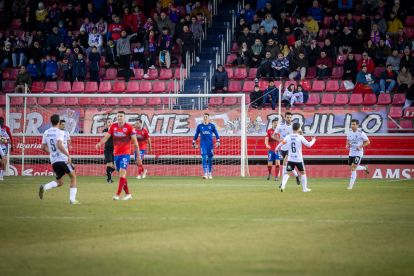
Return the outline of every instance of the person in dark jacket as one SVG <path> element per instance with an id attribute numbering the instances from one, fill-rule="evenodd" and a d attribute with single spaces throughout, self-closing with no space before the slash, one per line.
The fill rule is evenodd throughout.
<path id="1" fill-rule="evenodd" d="M 257 83 L 259 79 L 261 76 L 265 76 L 268 82 L 273 75 L 273 73 L 272 64 L 273 60 L 271 57 L 271 52 L 269 51 L 267 51 L 265 57 L 261 62 L 259 68 L 258 66 L 256 77 L 254 81 Z"/>
<path id="2" fill-rule="evenodd" d="M 237 44 L 239 48 L 243 42 L 246 42 L 249 47 L 251 47 L 254 43 L 255 39 L 254 35 L 250 33 L 250 31 L 248 27 L 244 27 L 243 32 L 244 33 L 240 35 L 237 41 Z"/>
<path id="3" fill-rule="evenodd" d="M 279 91 L 276 86 L 275 88 L 274 81 L 270 79 L 268 88 L 264 90 L 263 96 L 262 107 L 264 107 L 266 103 L 266 102 L 270 102 L 272 107 L 272 110 L 275 110 L 276 105 L 275 104 L 279 94 Z"/>
<path id="4" fill-rule="evenodd" d="M 35 29 L 36 25 L 36 16 L 35 11 L 33 11 L 30 5 L 27 5 L 26 8 L 25 12 L 23 12 L 21 19 L 21 27 L 24 31 L 28 31 L 32 32 Z"/>
<path id="5" fill-rule="evenodd" d="M 101 18 L 102 16 L 107 23 L 110 19 L 112 15 L 112 14 L 116 12 L 116 8 L 115 5 L 114 0 L 106 0 L 102 5 L 100 10 Z M 96 23 L 98 22 L 93 22 Z"/>
<path id="6" fill-rule="evenodd" d="M 95 81 L 98 83 L 98 87 L 100 83 L 100 75 L 99 77 L 100 67 L 101 55 L 98 53 L 96 45 L 92 47 L 92 51 L 89 55 L 89 65 L 90 81 Z"/>
<path id="7" fill-rule="evenodd" d="M 265 30 L 264 26 L 260 26 L 260 28 L 258 34 L 256 34 L 255 38 L 260 40 L 264 46 L 265 45 L 266 45 L 268 41 L 268 35 L 266 31 Z"/>
<path id="8" fill-rule="evenodd" d="M 398 31 L 398 33 L 395 37 L 394 35 L 394 48 L 400 51 L 401 54 L 407 46 L 409 45 L 409 41 L 407 37 L 407 36 L 402 28 L 401 27 Z"/>
<path id="9" fill-rule="evenodd" d="M 211 88 L 212 94 L 216 94 L 218 90 L 222 90 L 223 92 L 221 93 L 227 93 L 228 87 L 228 74 L 226 70 L 224 69 L 223 65 L 219 64 L 217 69 L 212 78 L 211 83 Z"/>
<path id="10" fill-rule="evenodd" d="M 62 51 L 61 50 L 60 55 L 62 59 L 61 63 L 63 71 L 63 80 L 66 81 L 70 81 L 71 83 L 73 82 L 72 77 L 72 69 L 73 59 L 71 55 L 71 50 L 70 48 L 66 48 L 65 51 Z"/>
<path id="11" fill-rule="evenodd" d="M 256 38 L 255 43 L 252 47 L 250 53 L 250 65 L 249 63 L 250 68 L 256 68 L 260 65 L 261 61 L 265 56 L 265 52 L 266 48 L 262 43 L 260 39 Z"/>
<path id="12" fill-rule="evenodd" d="M 381 39 L 379 44 L 377 45 L 376 50 L 376 55 L 378 62 L 379 65 L 383 65 L 385 64 L 388 57 L 392 55 L 391 49 L 387 44 L 386 46 L 384 39 Z"/>
<path id="13" fill-rule="evenodd" d="M 84 27 L 82 26 L 80 29 L 80 33 L 77 38 L 77 40 L 80 47 L 81 45 L 84 49 L 88 49 L 89 47 L 89 36 L 86 31 Z"/>
<path id="14" fill-rule="evenodd" d="M 332 71 L 333 65 L 332 61 L 331 60 L 322 49 L 321 51 L 321 56 L 316 62 L 315 66 L 317 70 L 317 74 L 319 78 L 319 80 L 324 80 L 325 75 L 326 76 L 330 76 Z"/>
<path id="15" fill-rule="evenodd" d="M 86 61 L 81 53 L 79 53 L 75 58 L 73 63 L 72 66 L 72 75 L 73 79 L 79 82 L 83 82 L 86 77 L 87 73 Z"/>
<path id="16" fill-rule="evenodd" d="M 409 107 L 413 102 L 414 104 L 414 85 L 411 85 L 408 89 L 406 93 L 406 99 L 404 107 L 402 108 L 403 114 L 405 109 L 405 108 Z"/>
<path id="17" fill-rule="evenodd" d="M 39 81 L 38 71 L 38 66 L 34 61 L 34 59 L 29 59 L 29 64 L 27 66 L 27 70 L 30 74 L 32 79 L 32 82 L 36 82 Z"/>
<path id="18" fill-rule="evenodd" d="M 194 45 L 195 45 L 193 32 L 189 31 L 187 25 L 184 25 L 183 27 L 183 31 L 184 31 L 181 37 L 182 43 L 182 51 L 181 55 L 182 59 L 182 65 L 183 63 L 185 68 L 186 66 L 186 53 L 189 52 L 191 58 L 193 51 L 194 53 Z"/>
<path id="19" fill-rule="evenodd" d="M 255 85 L 254 89 L 251 93 L 250 95 L 251 107 L 257 109 L 259 105 L 260 102 L 262 102 L 263 93 L 258 85 Z"/>
<path id="20" fill-rule="evenodd" d="M 288 18 L 287 20 L 287 16 L 286 12 L 282 12 L 280 15 L 280 20 L 277 21 L 278 26 L 280 30 L 284 31 L 288 26 L 290 30 L 293 30 L 291 21 Z"/>
<path id="21" fill-rule="evenodd" d="M 21 41 L 18 48 L 15 48 L 15 50 L 13 54 L 12 53 L 13 66 L 16 67 L 20 67 L 27 63 L 27 49 L 23 41 Z"/>
<path id="22" fill-rule="evenodd" d="M 339 52 L 340 54 L 344 54 L 344 50 L 349 51 L 347 52 L 352 52 L 352 48 L 354 41 L 354 34 L 350 31 L 348 26 L 345 26 L 343 32 L 341 35 L 339 45 Z"/>
<path id="23" fill-rule="evenodd" d="M 77 20 L 78 16 L 77 12 L 73 9 L 73 7 L 71 3 L 69 3 L 66 10 L 65 10 L 63 14 L 63 19 L 64 25 L 67 29 L 68 28 L 73 31 L 75 28 L 77 24 Z"/>
<path id="24" fill-rule="evenodd" d="M 155 35 L 154 29 L 153 31 L 152 29 L 148 31 L 147 32 L 144 37 L 144 56 L 145 60 L 144 71 L 144 78 L 146 74 L 147 76 L 148 77 L 147 73 L 148 69 L 154 69 L 155 67 L 156 51 L 158 41 Z"/>
<path id="25" fill-rule="evenodd" d="M 28 52 L 28 60 L 33 59 L 35 64 L 37 65 L 38 73 L 38 75 L 39 77 L 43 75 L 44 73 L 43 67 L 42 67 L 40 62 L 43 57 L 45 56 L 43 50 L 39 45 L 39 41 L 35 41 L 31 47 L 29 47 Z"/>
<path id="26" fill-rule="evenodd" d="M 351 76 L 352 81 L 355 85 L 356 83 L 356 79 L 358 71 L 357 69 L 358 63 L 355 58 L 353 53 L 351 51 L 349 54 L 348 52 L 348 57 L 344 62 L 343 67 L 343 71 L 342 80 L 346 80 L 347 78 L 347 77 Z"/>
<path id="27" fill-rule="evenodd" d="M 313 39 L 309 47 L 306 48 L 306 58 L 307 58 L 309 62 L 309 66 L 314 66 L 316 62 L 319 58 L 320 57 L 321 49 L 319 45 L 317 43 L 315 39 Z"/>
<path id="28" fill-rule="evenodd" d="M 51 34 L 54 27 L 55 26 L 53 21 L 51 20 L 50 16 L 46 16 L 45 20 L 44 21 L 40 26 L 40 28 L 45 35 L 48 36 Z"/>
<path id="29" fill-rule="evenodd" d="M 30 73 L 26 71 L 26 66 L 21 66 L 21 68 L 19 72 L 16 77 L 15 82 L 15 93 L 24 92 L 25 86 L 26 83 L 30 89 L 31 85 L 32 87 L 32 79 Z"/>
<path id="30" fill-rule="evenodd" d="M 400 69 L 401 71 L 402 67 L 406 67 L 407 71 L 409 71 L 411 75 L 414 75 L 414 58 L 410 52 L 410 50 L 407 45 L 404 51 L 404 55 L 401 59 L 400 64 Z"/>
<path id="31" fill-rule="evenodd" d="M 175 29 L 174 40 L 178 45 L 180 50 L 180 54 L 182 51 L 182 44 L 181 37 L 183 33 L 183 27 L 185 24 L 185 20 L 186 19 L 182 18 L 180 20 L 175 23 Z"/>
<path id="32" fill-rule="evenodd" d="M 330 29 L 328 33 L 326 34 L 325 39 L 328 39 L 333 47 L 334 47 L 335 51 L 336 52 L 339 46 L 338 47 L 339 43 L 338 33 L 336 33 L 334 29 Z"/>
<path id="33" fill-rule="evenodd" d="M 57 26 L 53 27 L 53 32 L 48 36 L 47 41 L 47 52 L 48 54 L 55 53 L 56 57 L 59 53 L 59 51 L 58 49 L 61 43 L 64 43 L 64 38 L 63 34 L 59 32 Z"/>
<path id="34" fill-rule="evenodd" d="M 7 41 L 2 51 L 2 58 L 3 62 L 1 66 L 5 68 L 7 67 L 7 65 L 12 63 L 12 54 L 14 53 L 15 49 L 16 48 L 12 47 L 11 43 Z"/>
<path id="35" fill-rule="evenodd" d="M 85 11 L 84 15 L 85 19 L 86 17 L 94 24 L 98 23 L 100 18 L 100 13 L 99 11 L 94 9 L 94 5 L 91 3 L 89 3 L 88 5 L 88 9 L 89 10 Z"/>
<path id="36" fill-rule="evenodd" d="M 344 18 L 343 23 L 343 28 L 348 27 L 351 32 L 356 33 L 357 29 L 358 23 L 353 17 L 352 13 L 350 12 L 346 15 L 348 16 Z"/>
<path id="37" fill-rule="evenodd" d="M 43 50 L 44 55 L 42 56 L 46 56 L 47 44 L 47 38 L 40 29 L 38 30 L 37 30 L 36 34 L 33 38 L 32 40 L 32 44 L 33 46 L 35 42 L 37 42 L 39 43 L 39 47 Z"/>
<path id="38" fill-rule="evenodd" d="M 105 59 L 105 68 L 108 69 L 109 67 L 113 67 L 116 69 L 118 69 L 119 59 L 117 55 L 116 45 L 114 44 L 114 40 L 111 36 L 111 38 L 109 38 L 107 45 L 106 44 L 104 53 Z"/>
<path id="39" fill-rule="evenodd" d="M 57 71 L 58 67 L 57 64 L 52 58 L 50 54 L 47 54 L 46 59 L 42 59 L 41 62 L 42 67 L 45 69 L 46 75 L 46 82 L 55 81 L 56 81 L 57 75 Z"/>
<path id="40" fill-rule="evenodd" d="M 305 79 L 306 74 L 308 67 L 309 69 L 309 63 L 307 58 L 306 60 L 304 53 L 302 52 L 300 52 L 298 58 L 294 60 L 291 67 L 292 69 L 290 74 L 289 75 L 289 79 L 290 81 L 294 81 L 295 77 L 297 77 L 302 81 L 306 80 Z"/>
<path id="41" fill-rule="evenodd" d="M 324 47 L 322 47 L 321 51 L 325 51 L 326 54 L 332 61 L 333 64 L 335 62 L 337 57 L 336 54 L 334 47 L 331 44 L 330 40 L 326 39 L 325 38 L 325 42 Z"/>
<path id="42" fill-rule="evenodd" d="M 381 73 L 380 78 L 380 92 L 381 94 L 385 93 L 389 94 L 397 84 L 397 73 L 393 71 L 393 68 L 391 64 L 387 65 L 387 70 Z"/>
<path id="43" fill-rule="evenodd" d="M 368 18 L 364 12 L 361 16 L 360 22 L 359 20 L 358 22 L 357 29 L 362 29 L 363 32 L 365 36 L 367 36 L 371 29 L 371 19 L 369 17 Z"/>
<path id="44" fill-rule="evenodd" d="M 271 39 L 278 44 L 286 45 L 286 41 L 283 34 L 281 33 L 277 27 L 273 27 L 272 30 L 273 31 L 269 34 L 268 35 L 268 40 Z"/>

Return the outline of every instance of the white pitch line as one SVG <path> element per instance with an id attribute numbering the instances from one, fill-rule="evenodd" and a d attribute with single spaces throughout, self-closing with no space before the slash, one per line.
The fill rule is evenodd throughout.
<path id="1" fill-rule="evenodd" d="M 4 216 L 0 218 L 1 219 L 47 219 L 70 220 L 159 220 L 163 221 L 172 220 L 185 220 L 189 221 L 204 220 L 231 221 L 271 222 L 303 222 L 326 223 L 365 223 L 363 224 L 372 223 L 382 223 L 393 224 L 397 223 L 404 224 L 414 224 L 414 221 L 394 221 L 372 220 L 327 220 L 295 219 L 282 219 L 272 218 L 268 219 L 264 218 L 251 219 L 239 218 L 202 218 L 168 217 L 163 217 L 159 218 L 151 217 L 71 217 L 41 216 Z"/>

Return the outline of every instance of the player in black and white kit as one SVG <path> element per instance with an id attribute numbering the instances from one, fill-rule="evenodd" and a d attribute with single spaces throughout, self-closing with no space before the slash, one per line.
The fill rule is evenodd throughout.
<path id="1" fill-rule="evenodd" d="M 292 129 L 293 127 L 293 133 L 285 137 L 282 141 L 276 148 L 276 152 L 285 145 L 289 150 L 287 165 L 287 173 L 283 177 L 281 188 L 281 192 L 284 192 L 285 187 L 288 180 L 290 176 L 290 172 L 296 168 L 300 171 L 302 180 L 303 192 L 309 192 L 312 190 L 307 188 L 307 179 L 306 174 L 305 167 L 302 154 L 302 144 L 310 148 L 316 141 L 316 137 L 312 137 L 312 139 L 309 143 L 302 135 L 299 134 L 300 127 L 300 123 L 294 123 Z"/>
<path id="2" fill-rule="evenodd" d="M 69 154 L 69 149 L 72 150 L 72 145 L 71 138 L 69 133 L 65 128 L 66 123 L 65 120 L 60 120 L 59 127 L 59 129 L 63 131 L 64 133 L 64 143 L 63 143 Z"/>
<path id="3" fill-rule="evenodd" d="M 1 128 L 0 131 L 0 148 L 1 166 L 4 168 L 6 168 L 7 162 L 7 148 L 6 144 L 10 144 L 10 138 L 6 130 Z M 0 175 L 0 181 L 3 181 L 3 177 L 5 173 L 5 170 L 1 170 Z"/>
<path id="4" fill-rule="evenodd" d="M 65 140 L 65 135 L 63 131 L 58 128 L 60 120 L 59 115 L 55 114 L 51 116 L 52 129 L 51 128 L 44 132 L 42 143 L 41 150 L 49 154 L 50 154 L 50 159 L 57 181 L 53 181 L 45 185 L 41 185 L 39 189 L 39 195 L 40 199 L 43 199 L 43 196 L 46 191 L 53 188 L 63 186 L 63 175 L 68 174 L 70 178 L 70 204 L 80 204 L 78 200 L 76 200 L 77 189 L 76 185 L 77 183 L 76 178 L 75 169 L 72 163 L 71 158 L 68 152 L 66 142 L 66 149 L 64 144 Z"/>
<path id="5" fill-rule="evenodd" d="M 352 189 L 357 176 L 356 173 L 357 170 L 365 170 L 369 175 L 369 170 L 368 165 L 364 166 L 359 165 L 363 156 L 364 152 L 364 148 L 370 144 L 370 142 L 366 134 L 362 130 L 358 130 L 359 122 L 356 118 L 351 121 L 351 130 L 349 130 L 347 134 L 347 138 L 346 149 L 350 149 L 348 163 L 350 167 L 351 173 L 350 183 L 347 189 L 350 190 Z"/>
<path id="6" fill-rule="evenodd" d="M 112 135 L 107 141 L 105 144 L 104 150 L 104 154 L 105 162 L 107 166 L 106 172 L 107 180 L 108 183 L 113 183 L 114 181 L 110 178 L 114 170 L 115 172 L 114 160 L 114 156 L 113 152 L 114 152 L 113 140 Z M 102 133 L 104 137 L 113 123 L 112 119 L 108 118 L 106 121 L 106 128 L 105 128 Z"/>
<path id="7" fill-rule="evenodd" d="M 292 134 L 293 130 L 292 129 L 292 115 L 290 112 L 286 112 L 285 115 L 285 122 L 283 122 L 279 125 L 277 127 L 274 133 L 272 138 L 280 142 L 284 139 L 287 135 Z M 286 170 L 289 152 L 289 148 L 286 146 L 282 146 L 281 149 L 283 159 L 283 166 L 282 179 L 285 174 L 286 174 Z M 300 182 L 298 173 L 294 170 L 292 170 L 292 172 L 296 178 L 297 185 L 300 185 Z M 276 135 L 279 134 L 280 138 Z M 280 184 L 279 189 L 281 186 Z"/>

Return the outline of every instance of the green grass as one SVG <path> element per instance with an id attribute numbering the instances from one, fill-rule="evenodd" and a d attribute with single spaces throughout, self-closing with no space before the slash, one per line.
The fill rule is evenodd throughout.
<path id="1" fill-rule="evenodd" d="M 349 179 L 328 179 L 314 178 L 308 179 L 308 186 L 313 191 L 309 193 L 303 193 L 294 178 L 290 179 L 285 193 L 280 193 L 278 186 L 280 182 L 268 181 L 263 178 L 216 178 L 212 180 L 203 180 L 199 177 L 149 177 L 143 180 L 128 179 L 133 199 L 129 201 L 112 201 L 112 196 L 116 193 L 117 184 L 108 184 L 103 177 L 78 177 L 78 199 L 82 205 L 69 205 L 68 177 L 64 186 L 47 191 L 43 200 L 38 199 L 38 185 L 53 181 L 53 177 L 7 177 L 0 185 L 0 275 L 220 275 L 414 275 L 414 180 L 368 179 L 358 179 L 352 191 L 346 190 Z"/>

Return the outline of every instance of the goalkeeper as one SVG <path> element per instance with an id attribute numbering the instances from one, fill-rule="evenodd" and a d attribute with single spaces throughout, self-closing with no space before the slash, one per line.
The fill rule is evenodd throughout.
<path id="1" fill-rule="evenodd" d="M 213 163 L 214 150 L 213 133 L 216 137 L 217 141 L 216 147 L 220 146 L 220 139 L 217 131 L 214 124 L 209 123 L 209 114 L 205 113 L 203 116 L 203 123 L 199 124 L 196 131 L 192 144 L 193 148 L 199 148 L 195 143 L 200 133 L 200 150 L 202 158 L 202 162 L 204 173 L 203 179 L 212 179 L 212 175 L 211 175 Z M 208 174 L 207 171 L 207 160 L 208 162 Z"/>

